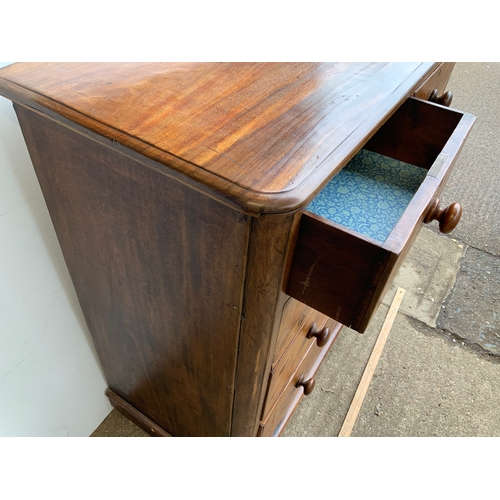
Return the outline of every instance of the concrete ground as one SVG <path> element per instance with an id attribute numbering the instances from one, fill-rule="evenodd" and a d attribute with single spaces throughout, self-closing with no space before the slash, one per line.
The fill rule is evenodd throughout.
<path id="1" fill-rule="evenodd" d="M 440 235 L 432 225 L 423 229 L 366 333 L 362 335 L 344 328 L 316 376 L 316 387 L 312 394 L 303 399 L 284 432 L 283 436 L 337 436 L 348 410 L 397 287 L 405 288 L 406 293 L 375 372 L 351 435 L 358 436 L 500 436 L 500 167 L 497 163 L 500 156 L 500 63 L 457 63 L 448 87 L 455 94 L 451 106 L 477 115 L 476 123 L 441 198 L 444 203 L 459 201 L 465 209 L 460 224 L 451 235 Z M 92 436 L 145 436 L 143 432 L 114 410 Z"/>

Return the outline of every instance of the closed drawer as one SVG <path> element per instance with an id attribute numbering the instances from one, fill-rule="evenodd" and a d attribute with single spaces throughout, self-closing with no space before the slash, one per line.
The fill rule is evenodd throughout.
<path id="1" fill-rule="evenodd" d="M 294 373 L 307 354 L 313 344 L 319 344 L 315 338 L 306 338 L 311 328 L 315 328 L 317 332 L 322 332 L 325 325 L 329 318 L 317 311 L 311 310 L 312 312 L 302 327 L 293 341 L 288 347 L 281 358 L 272 366 L 264 410 L 264 415 L 266 415 L 274 405 L 289 383 Z M 335 336 L 337 332 L 329 329 L 328 336 Z"/>
<path id="2" fill-rule="evenodd" d="M 440 226 L 450 226 L 459 216 L 454 207 L 447 211 L 435 210 L 438 195 L 442 190 L 475 119 L 473 115 L 411 97 L 394 114 L 351 161 L 317 196 L 302 215 L 285 290 L 287 294 L 338 321 L 360 332 L 364 331 L 415 238 L 424 220 L 433 213 L 441 217 Z M 408 185 L 402 183 L 406 178 L 410 179 Z"/>
<path id="3" fill-rule="evenodd" d="M 298 301 L 290 297 L 286 301 L 283 307 L 280 324 L 278 336 L 276 343 L 275 354 L 275 363 L 281 358 L 288 346 L 289 346 L 313 311 L 313 309 Z"/>
<path id="4" fill-rule="evenodd" d="M 326 325 L 333 333 L 324 347 L 318 348 L 316 342 L 309 343 L 309 348 L 300 363 L 291 375 L 284 389 L 275 403 L 265 415 L 259 427 L 259 436 L 276 436 L 280 434 L 303 396 L 304 396 L 304 386 L 296 386 L 300 380 L 306 382 L 311 381 L 319 368 L 322 362 L 335 340 L 342 326 L 330 319 Z"/>

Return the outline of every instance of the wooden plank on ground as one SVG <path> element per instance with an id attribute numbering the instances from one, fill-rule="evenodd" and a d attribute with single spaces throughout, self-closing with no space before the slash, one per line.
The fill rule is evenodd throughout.
<path id="1" fill-rule="evenodd" d="M 401 303 L 405 292 L 404 288 L 398 288 L 386 318 L 382 327 L 375 345 L 371 354 L 364 372 L 353 399 L 350 407 L 338 437 L 348 437 L 350 434 L 357 418 L 360 409 L 377 365 Z"/>

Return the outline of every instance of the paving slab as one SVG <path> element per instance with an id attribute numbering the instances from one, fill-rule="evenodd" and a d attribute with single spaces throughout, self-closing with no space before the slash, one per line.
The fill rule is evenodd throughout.
<path id="1" fill-rule="evenodd" d="M 442 307 L 437 323 L 439 327 L 453 333 L 468 343 L 476 346 L 496 356 L 500 356 L 500 258 L 470 247 L 461 263 L 455 286 Z"/>
<path id="2" fill-rule="evenodd" d="M 450 107 L 469 112 L 477 116 L 476 122 L 451 174 L 441 197 L 442 202 L 447 204 L 456 201 L 463 205 L 462 219 L 453 233 L 453 237 L 469 245 L 496 255 L 500 255 L 500 198 L 499 194 L 500 178 L 499 160 L 500 156 L 500 139 L 499 128 L 500 106 L 500 62 L 481 62 L 473 63 L 461 62 L 456 64 L 447 88 L 453 92 L 453 100 Z"/>
<path id="3" fill-rule="evenodd" d="M 437 319 L 442 309 L 442 305 L 455 283 L 460 266 L 460 262 L 464 255 L 466 247 L 456 240 L 444 237 L 427 228 L 423 227 L 382 302 L 389 307 L 399 286 L 406 290 L 404 300 L 400 307 L 400 311 L 418 319 L 431 327 L 435 327 Z"/>
<path id="4" fill-rule="evenodd" d="M 396 290 L 402 286 L 406 293 L 351 436 L 500 436 L 500 357 L 482 357 L 480 351 L 493 354 L 499 338 L 500 259 L 485 252 L 468 247 L 454 238 L 444 236 L 423 228 L 365 334 L 361 335 L 345 327 L 316 376 L 317 386 L 314 393 L 303 399 L 285 431 L 284 436 L 304 436 L 329 437 L 338 435 Z M 478 353 L 477 343 L 483 347 Z"/>
<path id="5" fill-rule="evenodd" d="M 351 435 L 360 437 L 470 436 L 500 436 L 500 371 L 498 362 L 478 356 L 477 352 L 449 337 L 437 335 L 435 330 L 404 314 L 398 313 Z M 337 437 L 355 393 L 370 354 L 388 310 L 387 306 L 382 305 L 366 333 L 361 335 L 345 327 L 317 374 L 315 391 L 303 399 L 284 432 L 284 437 Z"/>

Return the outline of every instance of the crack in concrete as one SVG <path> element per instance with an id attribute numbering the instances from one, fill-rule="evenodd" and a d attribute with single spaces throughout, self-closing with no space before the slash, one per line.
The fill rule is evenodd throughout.
<path id="1" fill-rule="evenodd" d="M 426 335 L 438 337 L 445 339 L 452 345 L 457 345 L 462 348 L 466 348 L 470 351 L 493 363 L 500 364 L 500 356 L 485 349 L 481 345 L 445 328 L 435 327 L 431 327 L 424 322 L 408 314 L 401 312 L 408 320 L 416 330 Z"/>
<path id="2" fill-rule="evenodd" d="M 477 251 L 482 252 L 492 257 L 496 258 L 500 258 L 499 254 L 492 253 L 491 251 L 479 247 L 453 235 L 445 235 L 438 230 L 433 227 L 428 227 L 428 229 L 437 235 L 455 243 L 458 243 L 473 249 Z"/>

